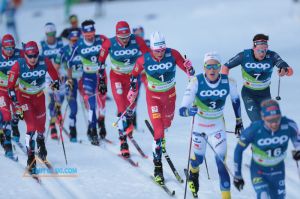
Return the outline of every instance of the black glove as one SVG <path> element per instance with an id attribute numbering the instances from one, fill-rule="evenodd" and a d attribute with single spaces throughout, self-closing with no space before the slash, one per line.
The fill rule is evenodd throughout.
<path id="1" fill-rule="evenodd" d="M 242 190 L 245 183 L 244 182 L 243 178 L 241 177 L 236 177 L 235 175 L 234 180 L 234 185 L 240 192 Z"/>
<path id="2" fill-rule="evenodd" d="M 242 130 L 244 130 L 243 123 L 241 118 L 236 118 L 235 134 L 235 135 L 240 136 Z"/>
<path id="3" fill-rule="evenodd" d="M 16 103 L 17 101 L 16 94 L 14 89 L 9 89 L 8 91 L 8 95 L 12 101 Z"/>
<path id="4" fill-rule="evenodd" d="M 300 159 L 300 151 L 298 150 L 299 151 L 295 150 L 293 151 L 292 152 L 293 158 L 295 161 L 299 161 Z"/>
<path id="5" fill-rule="evenodd" d="M 54 80 L 56 81 L 52 81 L 50 86 L 52 90 L 59 90 L 59 80 Z"/>
<path id="6" fill-rule="evenodd" d="M 137 87 L 137 77 L 131 76 L 130 81 L 130 88 L 131 90 L 136 91 Z"/>
<path id="7" fill-rule="evenodd" d="M 130 120 L 133 119 L 135 111 L 134 113 L 134 110 L 133 110 L 129 108 L 126 110 L 125 118 L 126 116 L 126 119 Z"/>
<path id="8" fill-rule="evenodd" d="M 103 94 L 106 94 L 107 90 L 107 86 L 105 82 L 105 78 L 100 76 L 99 79 L 98 90 L 101 94 L 105 95 Z"/>

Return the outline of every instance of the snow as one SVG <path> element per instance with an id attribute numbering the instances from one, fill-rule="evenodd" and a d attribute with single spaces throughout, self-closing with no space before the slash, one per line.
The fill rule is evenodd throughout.
<path id="1" fill-rule="evenodd" d="M 253 35 L 262 32 L 270 35 L 270 49 L 275 51 L 294 68 L 294 76 L 290 78 L 282 78 L 280 91 L 282 112 L 297 122 L 300 122 L 300 117 L 297 111 L 300 107 L 298 102 L 300 94 L 296 87 L 299 83 L 299 76 L 298 57 L 300 53 L 299 5 L 294 5 L 291 1 L 271 0 L 260 1 L 232 0 L 188 0 L 184 1 L 174 0 L 158 1 L 126 1 L 108 2 L 104 4 L 105 16 L 95 19 L 97 32 L 109 36 L 114 36 L 115 25 L 118 20 L 127 20 L 131 26 L 143 25 L 148 38 L 151 32 L 158 30 L 165 34 L 167 45 L 178 50 L 192 60 L 197 72 L 202 72 L 203 56 L 206 51 L 216 50 L 220 53 L 224 62 L 245 48 L 250 48 Z M 144 120 L 148 118 L 145 100 L 145 94 L 142 90 L 138 106 L 138 126 L 145 131 L 135 133 L 134 137 L 150 159 L 143 159 L 130 143 L 130 147 L 133 159 L 139 162 L 139 168 L 134 168 L 117 156 L 119 148 L 118 133 L 111 125 L 115 120 L 116 107 L 113 101 L 107 101 L 107 115 L 106 124 L 109 139 L 113 140 L 113 145 L 107 144 L 97 147 L 86 144 L 74 144 L 65 139 L 66 152 L 69 163 L 66 167 L 61 144 L 48 138 L 47 142 L 48 158 L 55 168 L 61 168 L 69 167 L 78 169 L 78 177 L 70 178 L 42 178 L 42 186 L 38 185 L 33 179 L 23 177 L 27 157 L 16 147 L 20 163 L 15 163 L 0 155 L 1 168 L 0 173 L 1 179 L 0 198 L 128 198 L 169 198 L 158 186 L 151 182 L 150 176 L 153 172 L 152 153 L 152 137 L 144 124 Z M 55 23 L 59 32 L 65 27 L 62 1 L 45 1 L 38 4 L 34 1 L 27 0 L 25 6 L 17 13 L 17 22 L 22 41 L 34 40 L 38 41 L 43 38 L 43 27 L 45 23 L 51 21 Z M 190 135 L 191 119 L 181 118 L 176 114 L 172 127 L 167 131 L 167 150 L 179 173 L 183 177 L 183 170 L 187 164 Z M 201 165 L 199 198 L 220 198 L 219 180 L 212 151 L 207 147 L 207 161 L 211 180 L 207 179 L 205 167 Z M 300 181 L 295 163 L 289 152 L 286 161 L 286 176 L 287 198 L 292 199 L 298 198 Z M 232 199 L 255 198 L 255 194 L 251 184 L 248 168 L 243 167 L 243 173 L 246 184 L 243 191 L 239 192 L 232 186 Z M 164 173 L 168 186 L 176 191 L 176 198 L 183 198 L 184 192 L 184 184 L 179 184 L 175 179 L 166 161 L 164 160 Z M 94 17 L 95 11 L 94 4 L 86 3 L 72 7 L 72 13 L 78 14 L 80 20 Z M 188 83 L 184 74 L 178 70 L 177 77 L 177 100 L 176 113 L 181 102 L 184 89 Z M 228 133 L 228 152 L 227 161 L 229 168 L 233 171 L 233 152 L 237 140 L 234 135 Z M 86 141 L 86 126 L 82 110 L 79 106 L 78 125 L 79 139 Z M 235 120 L 229 98 L 225 112 L 227 130 L 233 130 Z M 242 82 L 240 69 L 235 69 L 229 74 L 236 79 L 241 89 Z M 272 80 L 271 91 L 274 98 L 277 94 L 277 87 L 278 77 L 274 74 Z M 245 127 L 250 124 L 243 106 L 242 112 Z M 251 151 L 247 150 L 244 154 L 244 163 L 249 162 Z M 23 143 L 26 128 L 24 122 L 20 122 Z M 4 25 L 0 24 L 1 36 L 4 32 Z M 187 196 L 191 199 L 191 195 L 188 189 Z M 64 127 L 68 127 L 67 120 Z"/>

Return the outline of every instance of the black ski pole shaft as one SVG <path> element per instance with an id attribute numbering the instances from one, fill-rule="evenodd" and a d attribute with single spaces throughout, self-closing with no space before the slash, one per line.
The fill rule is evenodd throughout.
<path id="1" fill-rule="evenodd" d="M 234 177 L 234 176 L 230 169 L 229 168 L 226 163 L 219 155 L 215 150 L 212 145 L 208 142 L 207 137 L 205 133 L 201 133 L 201 135 L 212 150 L 216 156 L 223 164 L 229 174 L 233 179 Z"/>
<path id="2" fill-rule="evenodd" d="M 204 157 L 205 164 L 206 168 L 207 174 L 208 179 L 210 180 L 210 177 L 208 169 L 206 157 Z"/>
<path id="3" fill-rule="evenodd" d="M 193 132 L 194 120 L 195 116 L 193 116 L 192 121 L 191 132 L 190 136 L 189 151 L 188 159 L 187 164 L 187 170 L 189 173 L 189 169 L 190 163 L 189 165 L 190 161 L 191 152 L 192 140 L 192 136 Z M 185 199 L 186 199 L 187 185 L 188 179 L 188 175 L 186 175 L 185 187 L 184 198 Z"/>
<path id="4" fill-rule="evenodd" d="M 296 163 L 299 179 L 300 179 L 300 170 L 299 165 L 297 160 Z"/>
<path id="5" fill-rule="evenodd" d="M 180 176 L 174 165 L 166 151 L 167 150 L 163 150 L 162 152 L 170 167 L 177 180 L 181 183 L 183 183 L 184 182 Z M 151 125 L 148 120 L 145 120 L 146 125 L 148 128 L 153 137 L 154 137 L 154 131 Z"/>
<path id="6" fill-rule="evenodd" d="M 281 100 L 280 93 L 280 88 L 281 82 L 280 84 L 281 80 L 281 78 L 279 75 L 278 84 L 278 90 L 276 98 L 276 100 L 279 100 L 277 101 Z"/>

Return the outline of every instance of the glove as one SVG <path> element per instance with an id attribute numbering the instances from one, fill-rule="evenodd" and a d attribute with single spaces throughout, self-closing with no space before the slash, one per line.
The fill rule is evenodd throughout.
<path id="1" fill-rule="evenodd" d="M 193 76 L 195 73 L 195 71 L 190 60 L 188 59 L 187 58 L 183 64 L 187 71 L 188 71 L 188 75 L 191 76 Z"/>
<path id="2" fill-rule="evenodd" d="M 59 80 L 54 80 L 56 81 L 52 81 L 50 85 L 51 89 L 55 91 L 55 90 L 59 90 Z"/>
<path id="3" fill-rule="evenodd" d="M 278 69 L 278 74 L 279 76 L 283 76 L 287 74 L 288 71 L 287 67 L 282 67 Z"/>
<path id="4" fill-rule="evenodd" d="M 66 86 L 68 90 L 72 91 L 73 89 L 73 80 L 71 79 L 67 79 L 66 82 Z"/>
<path id="5" fill-rule="evenodd" d="M 14 89 L 9 89 L 8 92 L 8 94 L 11 100 L 16 103 L 17 101 L 16 94 Z"/>
<path id="6" fill-rule="evenodd" d="M 299 150 L 296 150 L 292 151 L 293 158 L 295 161 L 299 161 L 300 159 L 300 151 Z"/>
<path id="7" fill-rule="evenodd" d="M 198 110 L 199 109 L 195 106 L 189 108 L 185 107 L 181 107 L 179 110 L 180 117 L 181 116 L 186 117 L 191 116 L 195 116 L 197 114 Z"/>
<path id="8" fill-rule="evenodd" d="M 14 108 L 15 106 L 15 117 L 21 120 L 25 119 L 24 118 L 24 116 L 22 108 L 18 103 L 15 103 Z"/>
<path id="9" fill-rule="evenodd" d="M 240 118 L 236 118 L 235 134 L 235 135 L 240 136 L 242 130 L 244 130 L 243 123 L 242 124 L 242 119 Z"/>
<path id="10" fill-rule="evenodd" d="M 125 118 L 129 120 L 133 119 L 134 113 L 135 112 L 131 109 L 129 107 L 126 111 L 125 117 L 127 117 Z"/>
<path id="11" fill-rule="evenodd" d="M 107 86 L 105 82 L 105 78 L 100 76 L 99 79 L 98 90 L 102 95 L 106 94 L 107 90 Z"/>
<path id="12" fill-rule="evenodd" d="M 243 178 L 241 177 L 239 177 L 235 176 L 234 179 L 234 185 L 240 192 L 242 190 L 245 183 L 244 182 Z"/>
<path id="13" fill-rule="evenodd" d="M 131 105 L 133 102 L 134 102 L 137 96 L 138 92 L 137 90 L 130 89 L 127 95 L 127 98 Z"/>

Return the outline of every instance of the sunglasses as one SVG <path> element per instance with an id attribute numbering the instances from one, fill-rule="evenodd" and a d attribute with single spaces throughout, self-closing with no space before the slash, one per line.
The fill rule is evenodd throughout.
<path id="1" fill-rule="evenodd" d="M 280 123 L 281 119 L 281 117 L 277 117 L 269 120 L 265 120 L 267 123 L 271 124 L 276 123 Z"/>
<path id="2" fill-rule="evenodd" d="M 4 47 L 2 48 L 6 51 L 11 51 L 15 50 L 15 47 L 14 47 L 8 46 L 10 47 Z"/>
<path id="3" fill-rule="evenodd" d="M 267 49 L 256 49 L 256 52 L 261 54 L 265 54 L 267 51 Z"/>
<path id="4" fill-rule="evenodd" d="M 38 54 L 32 54 L 30 55 L 26 54 L 27 58 L 32 59 L 32 58 L 36 59 L 38 56 Z"/>
<path id="5" fill-rule="evenodd" d="M 155 53 L 162 53 L 166 51 L 166 49 L 164 48 L 161 49 L 153 50 Z"/>
<path id="6" fill-rule="evenodd" d="M 204 67 L 209 70 L 212 69 L 216 70 L 220 68 L 221 66 L 221 64 L 205 64 Z"/>
<path id="7" fill-rule="evenodd" d="M 47 35 L 45 36 L 54 37 L 56 36 L 56 32 L 49 32 L 45 34 Z"/>

